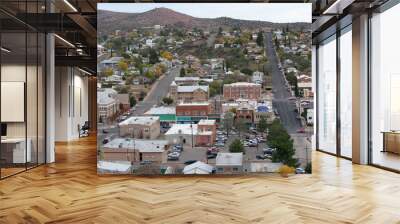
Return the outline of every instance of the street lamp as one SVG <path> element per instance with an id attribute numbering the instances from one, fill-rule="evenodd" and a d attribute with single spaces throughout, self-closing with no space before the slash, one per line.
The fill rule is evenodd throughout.
<path id="1" fill-rule="evenodd" d="M 191 140 L 192 146 L 192 150 L 193 148 L 193 127 L 192 122 L 190 125 L 191 129 L 191 133 L 192 141 Z"/>

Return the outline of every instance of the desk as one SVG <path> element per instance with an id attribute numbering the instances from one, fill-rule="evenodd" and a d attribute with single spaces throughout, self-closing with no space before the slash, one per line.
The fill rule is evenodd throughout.
<path id="1" fill-rule="evenodd" d="M 7 162 L 5 163 L 12 163 L 17 164 L 22 163 L 31 162 L 31 139 L 28 138 L 25 142 L 25 138 L 4 138 L 6 139 L 1 139 L 1 150 L 2 150 L 1 154 L 2 158 Z M 25 145 L 27 141 L 28 143 L 25 152 Z"/>
<path id="2" fill-rule="evenodd" d="M 392 132 L 393 131 L 389 131 L 385 132 L 381 132 L 383 133 L 383 152 L 390 152 L 398 154 L 400 154 L 400 131 Z"/>

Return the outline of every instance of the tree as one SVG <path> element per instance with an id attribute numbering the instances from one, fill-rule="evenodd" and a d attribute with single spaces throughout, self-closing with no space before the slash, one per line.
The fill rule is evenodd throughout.
<path id="1" fill-rule="evenodd" d="M 120 70 L 125 72 L 126 70 L 127 72 L 128 66 L 129 65 L 125 62 L 121 60 L 121 61 L 118 62 L 118 67 Z"/>
<path id="2" fill-rule="evenodd" d="M 267 129 L 267 122 L 265 118 L 265 116 L 261 116 L 260 120 L 257 126 L 257 130 L 262 133 L 264 133 Z"/>
<path id="3" fill-rule="evenodd" d="M 251 69 L 247 68 L 244 68 L 239 71 L 247 75 L 251 76 L 253 72 Z"/>
<path id="4" fill-rule="evenodd" d="M 262 31 L 259 31 L 257 35 L 257 37 L 256 41 L 257 45 L 261 47 L 262 46 L 265 44 L 263 42 L 264 40 Z"/>
<path id="5" fill-rule="evenodd" d="M 229 151 L 232 153 L 237 153 L 244 152 L 244 146 L 240 140 L 241 139 L 235 139 L 229 146 Z"/>
<path id="6" fill-rule="evenodd" d="M 182 67 L 180 70 L 180 77 L 185 77 L 186 76 L 186 72 L 184 68 Z"/>
<path id="7" fill-rule="evenodd" d="M 295 150 L 293 147 L 293 141 L 288 133 L 279 120 L 274 120 L 269 127 L 268 141 L 268 145 L 272 148 L 277 148 L 272 155 L 272 162 L 281 162 L 286 165 L 293 167 L 298 166 L 298 160 L 295 158 L 293 158 L 295 154 Z"/>
<path id="8" fill-rule="evenodd" d="M 238 132 L 239 136 L 240 138 L 241 136 L 241 132 L 242 134 L 245 130 L 246 131 L 247 128 L 245 120 L 243 118 L 239 118 L 237 119 L 236 119 L 235 123 L 235 127 Z"/>
<path id="9" fill-rule="evenodd" d="M 161 57 L 162 57 L 167 60 L 170 61 L 172 61 L 173 57 L 173 56 L 170 52 L 166 51 L 164 51 L 161 53 Z"/>
<path id="10" fill-rule="evenodd" d="M 129 98 L 130 103 L 130 107 L 134 107 L 135 106 L 137 102 L 135 97 L 131 95 Z"/>
<path id="11" fill-rule="evenodd" d="M 213 80 L 215 81 L 211 82 L 209 86 L 210 94 L 211 97 L 217 95 L 221 92 L 222 84 L 223 83 L 219 80 Z"/>
<path id="12" fill-rule="evenodd" d="M 226 112 L 224 116 L 222 122 L 222 127 L 226 130 L 227 134 L 227 136 L 229 136 L 229 132 L 232 130 L 234 122 L 234 114 L 231 112 Z"/>
<path id="13" fill-rule="evenodd" d="M 154 49 L 150 49 L 149 54 L 149 63 L 151 64 L 155 64 L 159 62 L 159 58 L 157 53 Z"/>
<path id="14" fill-rule="evenodd" d="M 112 68 L 106 68 L 104 72 L 107 77 L 111 76 L 112 74 L 113 76 L 113 72 L 114 73 Z"/>
<path id="15" fill-rule="evenodd" d="M 162 100 L 162 102 L 168 105 L 172 104 L 173 103 L 173 99 L 169 97 L 164 97 Z"/>

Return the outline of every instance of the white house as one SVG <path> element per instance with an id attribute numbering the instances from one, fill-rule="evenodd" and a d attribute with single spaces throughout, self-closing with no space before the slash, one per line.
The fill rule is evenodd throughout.
<path id="1" fill-rule="evenodd" d="M 240 173 L 243 171 L 243 154 L 242 152 L 240 153 L 219 153 L 217 154 L 216 163 L 216 169 L 217 173 L 231 174 Z"/>

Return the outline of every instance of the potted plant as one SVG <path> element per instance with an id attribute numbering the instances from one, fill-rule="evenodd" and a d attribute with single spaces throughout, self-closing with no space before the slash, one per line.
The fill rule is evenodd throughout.
<path id="1" fill-rule="evenodd" d="M 294 168 L 290 167 L 286 165 L 284 165 L 279 168 L 279 172 L 282 177 L 288 177 L 290 173 L 291 174 L 294 173 Z"/>

